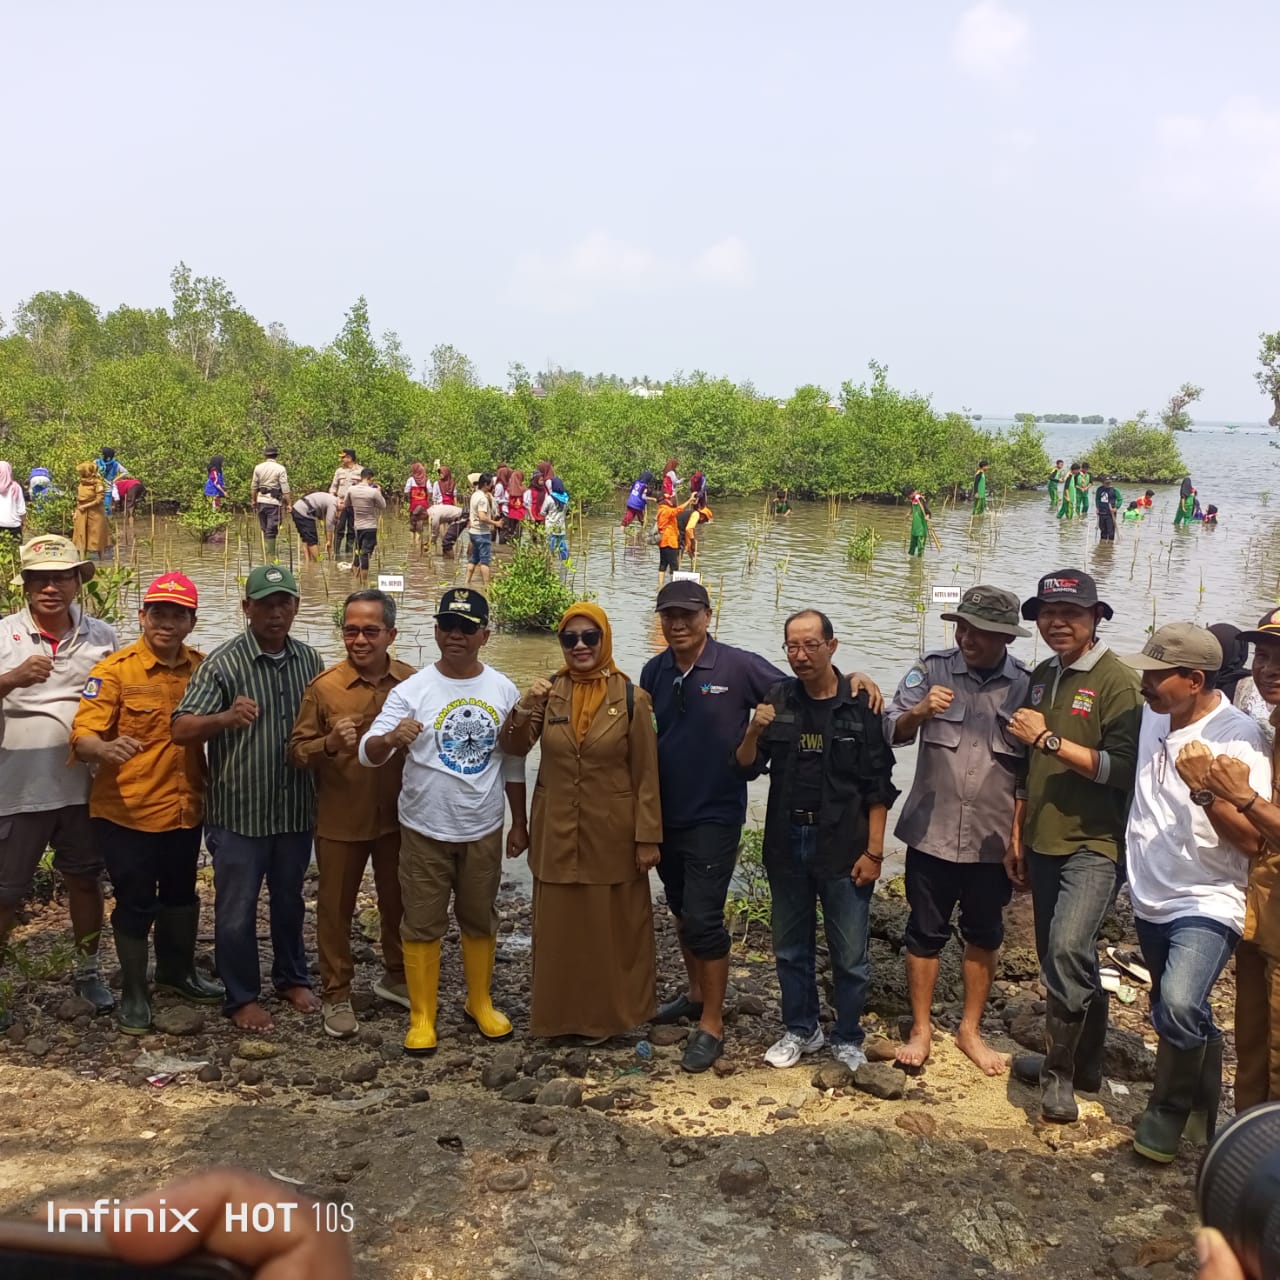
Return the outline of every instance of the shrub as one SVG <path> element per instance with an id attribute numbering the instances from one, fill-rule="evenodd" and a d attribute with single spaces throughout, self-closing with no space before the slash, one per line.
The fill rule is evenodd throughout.
<path id="1" fill-rule="evenodd" d="M 852 533 L 848 540 L 846 548 L 847 559 L 853 562 L 867 563 L 873 561 L 877 539 L 874 528 L 867 526 Z"/>
<path id="2" fill-rule="evenodd" d="M 178 515 L 178 525 L 200 543 L 210 542 L 219 533 L 225 530 L 231 521 L 231 513 L 224 509 L 216 509 L 208 502 L 196 502 Z"/>
<path id="3" fill-rule="evenodd" d="M 560 576 L 560 562 L 549 554 L 544 545 L 521 541 L 507 568 L 495 576 L 490 588 L 490 602 L 495 622 L 505 630 L 553 630 L 568 607 L 580 598 Z"/>
<path id="4" fill-rule="evenodd" d="M 1087 457 L 1093 475 L 1108 474 L 1117 480 L 1141 483 L 1172 483 L 1187 473 L 1186 465 L 1180 454 L 1172 431 L 1131 420 L 1114 427 L 1095 441 L 1082 456 Z"/>

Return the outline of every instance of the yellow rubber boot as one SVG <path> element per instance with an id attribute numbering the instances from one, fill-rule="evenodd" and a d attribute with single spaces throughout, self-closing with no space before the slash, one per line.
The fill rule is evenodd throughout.
<path id="1" fill-rule="evenodd" d="M 497 940 L 493 937 L 471 937 L 464 934 L 460 938 L 464 975 L 468 994 L 464 1011 L 485 1038 L 492 1040 L 505 1040 L 511 1036 L 513 1029 L 509 1019 L 492 1005 L 490 991 Z"/>
<path id="2" fill-rule="evenodd" d="M 435 1052 L 437 1041 L 435 1025 L 437 1011 L 441 945 L 438 939 L 432 942 L 404 941 L 403 946 L 405 975 L 410 999 L 410 1026 L 404 1040 L 404 1049 L 407 1054 L 425 1057 Z"/>

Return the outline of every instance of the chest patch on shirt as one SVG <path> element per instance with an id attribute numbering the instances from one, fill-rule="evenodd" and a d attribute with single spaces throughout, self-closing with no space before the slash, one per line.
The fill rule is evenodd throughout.
<path id="1" fill-rule="evenodd" d="M 1081 687 L 1074 696 L 1070 710 L 1070 714 L 1085 717 L 1089 715 L 1093 708 L 1096 695 L 1095 691 Z"/>
<path id="2" fill-rule="evenodd" d="M 89 677 L 86 682 L 82 691 L 82 697 L 86 699 L 93 699 L 98 698 L 102 684 L 101 678 Z"/>
<path id="3" fill-rule="evenodd" d="M 913 689 L 918 687 L 924 683 L 926 676 L 924 669 L 918 666 L 911 669 L 907 674 L 904 680 L 904 686 L 909 689 Z"/>
<path id="4" fill-rule="evenodd" d="M 1043 684 L 1032 686 L 1031 693 L 1031 705 L 1036 706 L 1040 705 L 1044 696 L 1046 686 Z"/>
<path id="5" fill-rule="evenodd" d="M 704 695 L 720 695 L 729 692 L 728 686 L 706 683 L 700 686 L 700 692 Z"/>
<path id="6" fill-rule="evenodd" d="M 438 715 L 433 726 L 437 733 L 438 749 L 441 762 L 453 772 L 470 776 L 484 771 L 496 746 L 500 718 L 493 707 L 478 700 L 466 698 L 452 701 Z"/>

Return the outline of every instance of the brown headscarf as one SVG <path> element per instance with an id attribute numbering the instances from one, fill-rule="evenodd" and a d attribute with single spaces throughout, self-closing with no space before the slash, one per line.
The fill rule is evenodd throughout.
<path id="1" fill-rule="evenodd" d="M 607 615 L 599 606 L 584 602 L 571 605 L 560 620 L 556 631 L 562 631 L 568 622 L 575 617 L 583 618 L 602 631 L 602 640 L 596 651 L 596 664 L 587 671 L 576 671 L 566 663 L 557 674 L 568 676 L 573 684 L 571 707 L 571 720 L 578 743 L 582 742 L 607 696 L 607 677 L 617 669 L 613 664 L 611 627 Z"/>
<path id="2" fill-rule="evenodd" d="M 411 464 L 410 472 L 415 484 L 419 487 L 426 488 L 429 483 L 425 467 L 423 463 L 419 461 Z"/>

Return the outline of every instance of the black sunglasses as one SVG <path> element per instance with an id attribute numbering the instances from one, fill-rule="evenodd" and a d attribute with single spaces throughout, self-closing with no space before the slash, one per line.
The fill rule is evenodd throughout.
<path id="1" fill-rule="evenodd" d="M 447 632 L 459 631 L 468 636 L 475 635 L 481 628 L 481 624 L 470 619 L 457 616 L 447 615 L 437 618 L 436 623 L 440 630 Z"/>
<path id="2" fill-rule="evenodd" d="M 366 639 L 372 641 L 377 640 L 381 633 L 388 628 L 374 625 L 359 626 L 351 625 L 342 627 L 342 634 L 345 639 L 354 641 L 362 636 Z"/>
<path id="3" fill-rule="evenodd" d="M 564 649 L 571 650 L 581 643 L 589 648 L 594 648 L 600 644 L 604 633 L 599 629 L 589 629 L 581 631 L 564 631 L 559 633 L 559 640 Z"/>

